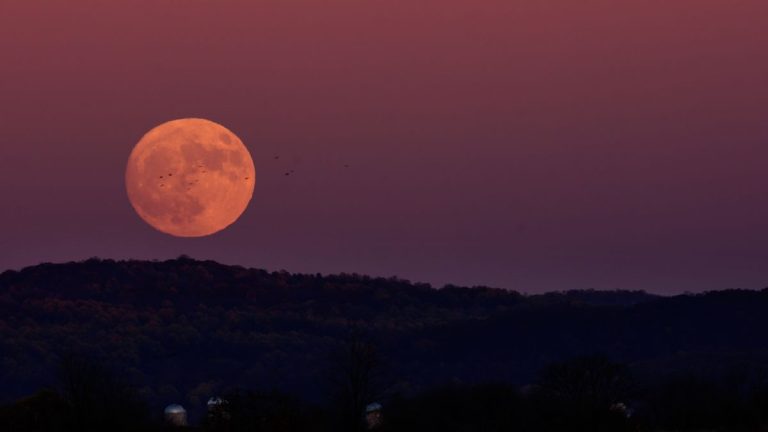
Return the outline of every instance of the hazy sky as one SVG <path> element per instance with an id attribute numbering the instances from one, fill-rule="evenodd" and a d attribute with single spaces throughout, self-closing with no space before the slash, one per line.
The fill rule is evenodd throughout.
<path id="1" fill-rule="evenodd" d="M 94 256 L 117 258 L 169 258 L 182 254 L 229 263 L 296 272 L 356 272 L 444 284 L 483 284 L 532 292 L 569 288 L 640 289 L 666 293 L 735 287 L 768 287 L 768 4 L 765 0 L 247 0 L 0 1 L 0 271 L 48 261 L 78 260 Z M 152 126 L 178 117 L 205 117 L 225 125 L 241 137 L 254 157 L 258 176 L 254 198 L 240 221 L 215 236 L 198 239 L 173 238 L 153 230 L 136 216 L 125 195 L 124 168 L 132 147 Z"/>

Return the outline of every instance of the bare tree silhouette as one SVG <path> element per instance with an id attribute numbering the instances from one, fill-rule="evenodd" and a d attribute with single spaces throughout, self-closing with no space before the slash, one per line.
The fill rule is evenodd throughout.
<path id="1" fill-rule="evenodd" d="M 366 405 L 372 402 L 381 395 L 382 364 L 379 352 L 374 342 L 359 329 L 353 327 L 342 345 L 331 355 L 330 381 L 332 390 L 332 399 L 338 412 L 341 430 L 352 432 L 364 430 L 364 420 L 363 416 Z"/>

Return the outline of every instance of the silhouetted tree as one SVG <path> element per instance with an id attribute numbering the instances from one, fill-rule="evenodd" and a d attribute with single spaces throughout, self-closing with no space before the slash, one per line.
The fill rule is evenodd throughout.
<path id="1" fill-rule="evenodd" d="M 342 430 L 350 432 L 356 432 L 364 429 L 364 412 L 366 405 L 374 401 L 381 394 L 382 364 L 376 345 L 360 329 L 356 328 L 350 331 L 344 343 L 335 351 L 331 355 L 329 376 L 332 392 L 332 399 L 338 412 Z"/>
<path id="2" fill-rule="evenodd" d="M 215 412 L 203 422 L 206 431 L 215 432 L 285 432 L 322 431 L 324 423 L 316 410 L 294 397 L 275 391 L 264 393 L 240 390 L 225 393 L 223 399 L 227 402 L 220 407 L 219 412 Z"/>
<path id="3" fill-rule="evenodd" d="M 59 394 L 49 389 L 44 389 L 31 396 L 6 406 L 0 407 L 0 430 L 4 431 L 25 432 L 59 432 L 64 431 L 67 408 Z"/>
<path id="4" fill-rule="evenodd" d="M 67 354 L 61 357 L 59 376 L 62 398 L 67 409 L 66 430 L 77 431 L 139 431 L 147 427 L 149 417 L 145 406 L 132 388 L 107 369 L 99 364 L 80 356 Z"/>
<path id="5" fill-rule="evenodd" d="M 540 402 L 544 415 L 550 418 L 550 426 L 555 428 L 559 425 L 574 430 L 597 431 L 618 431 L 628 427 L 625 414 L 614 407 L 619 403 L 628 403 L 628 399 L 631 395 L 631 382 L 627 365 L 613 362 L 603 356 L 588 356 L 553 364 L 543 369 L 538 382 Z"/>
<path id="6" fill-rule="evenodd" d="M 660 383 L 649 390 L 646 395 L 647 405 L 644 415 L 646 421 L 661 428 L 682 431 L 696 431 L 704 429 L 725 430 L 759 430 L 753 419 L 751 427 L 747 427 L 750 420 L 748 412 L 748 394 L 740 394 L 740 390 L 737 386 L 722 380 L 708 379 L 690 375 L 667 377 Z"/>
<path id="7" fill-rule="evenodd" d="M 382 432 L 416 432 L 429 431 L 452 432 L 503 432 L 517 430 L 526 425 L 525 410 L 520 397 L 514 387 L 506 384 L 485 384 L 473 386 L 449 386 L 437 388 L 411 398 L 396 397 L 388 404 L 385 414 Z"/>

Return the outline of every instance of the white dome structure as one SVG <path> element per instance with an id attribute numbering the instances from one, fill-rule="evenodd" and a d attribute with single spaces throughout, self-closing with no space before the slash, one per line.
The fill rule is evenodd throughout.
<path id="1" fill-rule="evenodd" d="M 365 413 L 365 419 L 366 425 L 368 430 L 372 430 L 377 429 L 381 426 L 382 420 L 382 404 L 375 402 L 366 406 Z"/>
<path id="2" fill-rule="evenodd" d="M 220 407 L 228 402 L 219 397 L 212 397 L 208 399 L 207 406 L 210 411 L 211 410 Z"/>
<path id="3" fill-rule="evenodd" d="M 228 401 L 219 397 L 214 396 L 208 399 L 207 405 L 208 415 L 210 419 L 216 419 L 219 421 L 226 421 L 231 419 L 231 416 L 227 408 L 229 403 Z"/>
<path id="4" fill-rule="evenodd" d="M 175 404 L 171 404 L 166 407 L 164 411 L 165 420 L 169 424 L 176 426 L 187 426 L 187 411 L 181 405 Z"/>

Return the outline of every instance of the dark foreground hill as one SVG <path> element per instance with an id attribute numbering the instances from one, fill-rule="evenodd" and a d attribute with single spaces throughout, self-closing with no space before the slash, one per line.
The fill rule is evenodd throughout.
<path id="1" fill-rule="evenodd" d="M 739 372 L 768 372 L 768 292 L 736 290 L 662 298 L 639 292 L 606 292 L 580 291 L 529 296 L 510 291 L 482 287 L 466 288 L 447 286 L 439 289 L 394 278 L 372 278 L 356 275 L 321 276 L 272 272 L 183 258 L 163 262 L 92 260 L 76 263 L 42 265 L 0 274 L 0 400 L 10 400 L 54 383 L 61 356 L 76 354 L 110 366 L 138 388 L 145 399 L 158 404 L 176 401 L 198 410 L 210 396 L 235 387 L 267 390 L 274 388 L 322 401 L 328 394 L 328 370 L 332 368 L 333 354 L 344 346 L 351 333 L 363 334 L 377 345 L 387 391 L 409 394 L 444 383 L 505 382 L 521 386 L 534 380 L 543 366 L 579 356 L 599 354 L 630 366 L 635 375 L 645 379 L 682 372 L 710 376 Z"/>

